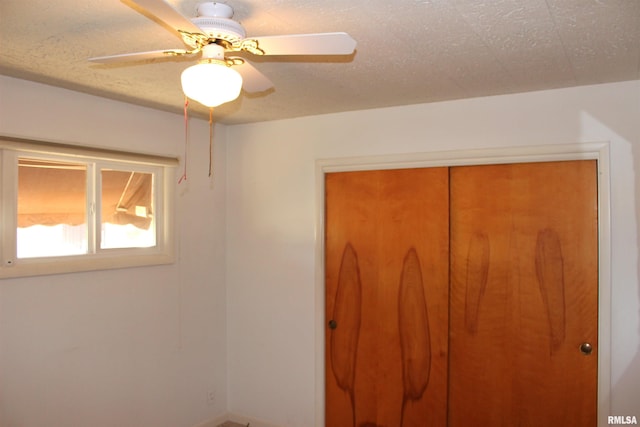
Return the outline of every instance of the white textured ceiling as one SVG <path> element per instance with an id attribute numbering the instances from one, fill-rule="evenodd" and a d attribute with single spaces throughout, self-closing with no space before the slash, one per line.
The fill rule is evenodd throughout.
<path id="1" fill-rule="evenodd" d="M 355 54 L 347 57 L 250 57 L 252 64 L 270 78 L 276 87 L 271 91 L 255 95 L 242 94 L 238 100 L 215 109 L 216 120 L 228 124 L 252 122 L 336 112 L 628 80 L 640 79 L 640 0 L 299 0 L 223 0 L 235 9 L 235 19 L 241 22 L 250 36 L 346 31 L 358 42 Z M 118 0 L 1 0 L 0 5 L 0 73 L 181 113 L 184 100 L 180 87 L 180 72 L 194 61 L 170 60 L 122 65 L 96 65 L 86 61 L 90 57 L 171 48 L 184 48 L 182 42 L 172 32 Z M 193 16 L 198 0 L 167 0 L 186 16 Z M 205 115 L 207 110 L 191 104 L 192 113 Z"/>

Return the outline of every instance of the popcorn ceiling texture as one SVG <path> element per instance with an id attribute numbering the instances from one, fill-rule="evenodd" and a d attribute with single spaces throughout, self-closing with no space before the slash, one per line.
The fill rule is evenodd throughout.
<path id="1" fill-rule="evenodd" d="M 247 58 L 272 81 L 276 89 L 263 94 L 246 95 L 215 110 L 216 121 L 231 124 L 261 121 L 337 112 L 619 81 L 640 79 L 640 0 L 424 0 L 383 1 L 379 0 L 227 0 L 250 36 L 346 31 L 358 42 L 356 54 L 346 57 L 302 57 L 296 62 L 290 57 Z M 184 48 L 181 40 L 165 28 L 118 0 L 57 0 L 3 0 L 0 4 L 0 73 L 180 113 L 184 102 L 180 86 L 180 72 L 194 60 L 169 60 L 113 66 L 91 64 L 85 60 L 90 57 L 171 48 Z M 186 16 L 193 17 L 198 0 L 168 0 L 172 5 Z M 205 116 L 206 111 L 192 103 L 193 113 Z"/>

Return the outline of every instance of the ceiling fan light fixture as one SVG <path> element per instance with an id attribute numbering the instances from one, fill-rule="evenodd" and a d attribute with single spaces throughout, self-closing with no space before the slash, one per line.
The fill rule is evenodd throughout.
<path id="1" fill-rule="evenodd" d="M 212 60 L 207 60 L 187 68 L 182 72 L 181 79 L 183 92 L 187 97 L 196 101 L 208 107 L 215 107 L 227 102 L 233 101 L 239 96 L 243 83 L 241 75 L 235 70 L 222 61 Z"/>

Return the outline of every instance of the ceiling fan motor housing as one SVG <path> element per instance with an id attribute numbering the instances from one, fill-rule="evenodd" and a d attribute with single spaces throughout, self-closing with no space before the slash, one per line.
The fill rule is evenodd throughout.
<path id="1" fill-rule="evenodd" d="M 220 40 L 224 40 L 232 44 L 241 42 L 246 36 L 246 32 L 241 24 L 231 19 L 234 13 L 233 9 L 226 4 L 214 2 L 206 2 L 198 5 L 197 10 L 197 17 L 190 19 L 196 25 L 212 39 Z"/>

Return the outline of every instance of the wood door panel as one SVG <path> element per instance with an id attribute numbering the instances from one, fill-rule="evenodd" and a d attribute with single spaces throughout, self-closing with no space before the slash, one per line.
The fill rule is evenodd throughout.
<path id="1" fill-rule="evenodd" d="M 597 368 L 597 174 L 595 161 L 577 161 L 462 167 L 451 168 L 451 272 L 449 418 L 450 426 L 482 425 L 487 426 L 596 426 Z M 589 356 L 582 355 L 579 349 L 582 342 L 591 342 L 595 351 Z"/>
<path id="2" fill-rule="evenodd" d="M 325 251 L 326 320 L 336 320 L 336 329 L 326 329 L 326 425 L 331 427 L 422 426 L 595 426 L 597 401 L 597 170 L 595 161 L 578 161 L 335 173 L 326 175 Z M 580 352 L 581 343 L 590 342 L 594 352 L 587 357 Z"/>
<path id="3" fill-rule="evenodd" d="M 446 168 L 334 173 L 326 175 L 326 229 L 331 231 L 326 234 L 325 249 L 326 319 L 336 320 L 336 329 L 326 329 L 326 425 L 331 427 L 352 426 L 441 426 L 446 423 L 448 282 L 448 172 Z M 345 270 L 351 270 L 352 279 L 345 279 Z M 345 269 L 345 261 L 353 266 Z"/>

